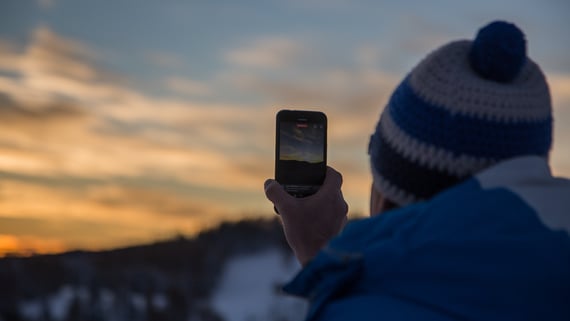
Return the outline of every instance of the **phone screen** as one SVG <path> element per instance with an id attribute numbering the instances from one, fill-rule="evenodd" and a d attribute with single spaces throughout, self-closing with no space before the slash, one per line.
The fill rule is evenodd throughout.
<path id="1" fill-rule="evenodd" d="M 284 185 L 286 190 L 291 193 L 297 195 L 309 195 L 315 192 L 323 182 L 326 169 L 326 128 L 327 130 L 326 117 L 323 113 L 317 112 L 293 111 L 281 112 L 278 116 L 277 151 L 276 178 L 280 183 Z"/>

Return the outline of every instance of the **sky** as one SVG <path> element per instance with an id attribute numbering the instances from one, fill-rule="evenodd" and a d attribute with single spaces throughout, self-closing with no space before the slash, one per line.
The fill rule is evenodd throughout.
<path id="1" fill-rule="evenodd" d="M 554 143 L 550 161 L 554 175 L 570 176 L 570 73 L 569 2 L 565 0 L 395 1 L 349 0 L 232 1 L 228 0 L 98 1 L 76 0 L 1 0 L 0 5 L 0 256 L 9 253 L 51 253 L 74 249 L 98 250 L 155 241 L 178 235 L 191 236 L 222 221 L 275 215 L 263 192 L 263 180 L 274 176 L 274 116 L 280 108 L 322 110 L 329 118 L 328 162 L 344 176 L 343 192 L 350 207 L 350 216 L 367 215 L 371 180 L 366 152 L 368 139 L 392 90 L 426 54 L 449 41 L 473 38 L 479 28 L 498 18 L 517 24 L 527 35 L 529 57 L 540 65 L 550 83 L 555 119 Z"/>

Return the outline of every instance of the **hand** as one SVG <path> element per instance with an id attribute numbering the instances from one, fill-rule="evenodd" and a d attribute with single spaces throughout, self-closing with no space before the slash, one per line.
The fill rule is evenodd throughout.
<path id="1" fill-rule="evenodd" d="M 315 194 L 302 198 L 296 198 L 287 193 L 277 181 L 268 178 L 265 183 L 265 195 L 274 205 L 281 217 L 287 241 L 299 261 L 304 265 L 309 262 L 328 241 L 339 233 L 346 223 L 347 219 L 348 206 L 344 199 L 341 191 L 342 177 L 340 173 L 328 166 L 324 183 Z"/>

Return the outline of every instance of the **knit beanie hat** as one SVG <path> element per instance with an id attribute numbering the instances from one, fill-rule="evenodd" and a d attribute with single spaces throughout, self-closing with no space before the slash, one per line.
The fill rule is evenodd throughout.
<path id="1" fill-rule="evenodd" d="M 413 69 L 396 88 L 382 114 L 368 145 L 375 188 L 387 198 L 401 206 L 427 199 L 445 189 L 502 160 L 524 155 L 536 155 L 547 157 L 551 146 L 552 134 L 552 116 L 550 95 L 546 79 L 538 66 L 526 56 L 526 43 L 524 35 L 515 25 L 506 22 L 496 21 L 480 29 L 474 41 L 466 40 L 452 42 L 432 52 Z"/>

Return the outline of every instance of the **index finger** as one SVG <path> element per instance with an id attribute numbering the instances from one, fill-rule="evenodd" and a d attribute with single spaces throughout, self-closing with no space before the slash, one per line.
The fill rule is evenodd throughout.
<path id="1" fill-rule="evenodd" d="M 265 181 L 264 186 L 265 192 L 267 199 L 274 203 L 274 204 L 278 204 L 281 203 L 289 197 L 291 197 L 278 182 L 272 179 L 269 179 Z"/>

